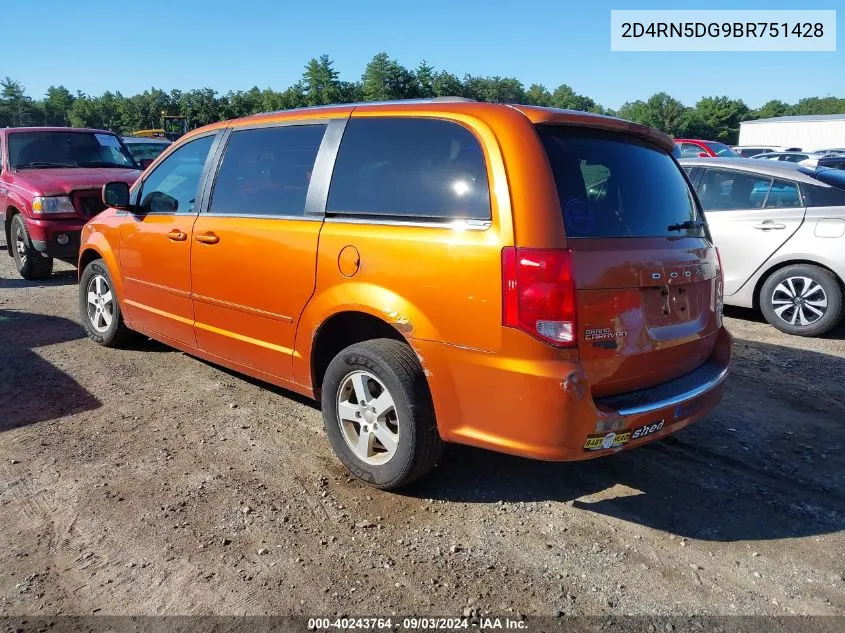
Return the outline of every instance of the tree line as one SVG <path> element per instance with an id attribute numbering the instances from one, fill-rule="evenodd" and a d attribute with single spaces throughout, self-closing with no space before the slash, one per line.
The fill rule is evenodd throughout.
<path id="1" fill-rule="evenodd" d="M 532 104 L 614 115 L 660 129 L 676 137 L 704 138 L 729 143 L 737 142 L 740 121 L 786 115 L 845 113 L 845 98 L 828 97 L 809 97 L 792 104 L 773 99 L 757 109 L 749 108 L 742 100 L 721 96 L 703 97 L 691 108 L 663 91 L 646 99 L 627 102 L 614 112 L 563 83 L 552 91 L 539 83 L 527 87 L 514 77 L 458 75 L 436 69 L 424 61 L 411 70 L 383 52 L 374 56 L 366 66 L 360 80 L 352 82 L 341 80 L 331 58 L 327 54 L 309 61 L 300 80 L 280 92 L 271 88 L 234 91 L 221 94 L 210 88 L 166 91 L 154 88 L 132 96 L 109 91 L 97 96 L 71 91 L 63 85 L 50 86 L 41 99 L 29 97 L 22 83 L 8 77 L 0 81 L 0 127 L 34 125 L 88 127 L 111 130 L 120 134 L 130 134 L 136 130 L 162 127 L 162 114 L 186 116 L 192 129 L 217 121 L 263 112 L 323 104 L 449 96 L 459 96 L 487 102 Z"/>

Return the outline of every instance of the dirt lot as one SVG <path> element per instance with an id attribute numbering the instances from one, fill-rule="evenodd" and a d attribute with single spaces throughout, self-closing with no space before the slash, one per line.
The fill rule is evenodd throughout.
<path id="1" fill-rule="evenodd" d="M 0 256 L 0 613 L 7 614 L 390 614 L 460 615 L 467 609 L 499 614 L 845 614 L 845 331 L 819 341 L 786 337 L 743 311 L 727 319 L 736 340 L 735 362 L 724 403 L 709 418 L 667 440 L 633 451 L 582 464 L 541 463 L 452 446 L 434 475 L 402 495 L 378 492 L 348 478 L 331 453 L 317 408 L 303 399 L 227 372 L 147 340 L 128 350 L 104 350 L 85 339 L 77 318 L 75 272 L 66 267 L 48 283 L 26 283 L 15 276 L 10 257 Z"/>

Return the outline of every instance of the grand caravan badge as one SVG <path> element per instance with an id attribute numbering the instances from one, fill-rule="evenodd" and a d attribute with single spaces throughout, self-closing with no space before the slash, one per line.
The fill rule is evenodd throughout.
<path id="1" fill-rule="evenodd" d="M 627 336 L 627 331 L 618 330 L 614 330 L 610 328 L 595 328 L 591 329 L 585 329 L 584 334 L 585 341 L 596 341 L 610 339 L 621 338 Z"/>

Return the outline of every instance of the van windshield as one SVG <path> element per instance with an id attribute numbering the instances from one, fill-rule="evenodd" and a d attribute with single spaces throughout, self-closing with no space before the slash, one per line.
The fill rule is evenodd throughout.
<path id="1" fill-rule="evenodd" d="M 546 125 L 537 128 L 546 150 L 556 182 L 567 235 L 572 238 L 618 237 L 705 236 L 704 222 L 698 213 L 692 193 L 680 169 L 667 152 L 648 142 L 627 135 L 583 128 Z"/>

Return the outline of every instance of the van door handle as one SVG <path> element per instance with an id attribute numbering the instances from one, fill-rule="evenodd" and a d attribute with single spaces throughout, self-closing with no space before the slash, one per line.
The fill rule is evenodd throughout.
<path id="1" fill-rule="evenodd" d="M 185 241 L 187 238 L 187 234 L 183 232 L 178 229 L 173 229 L 167 233 L 167 237 L 172 241 Z"/>
<path id="2" fill-rule="evenodd" d="M 786 228 L 785 224 L 775 222 L 770 220 L 766 220 L 759 224 L 752 227 L 759 230 L 781 230 Z"/>
<path id="3" fill-rule="evenodd" d="M 211 232 L 206 232 L 195 235 L 194 239 L 198 242 L 206 244 L 215 244 L 219 242 L 219 237 L 215 234 Z"/>

